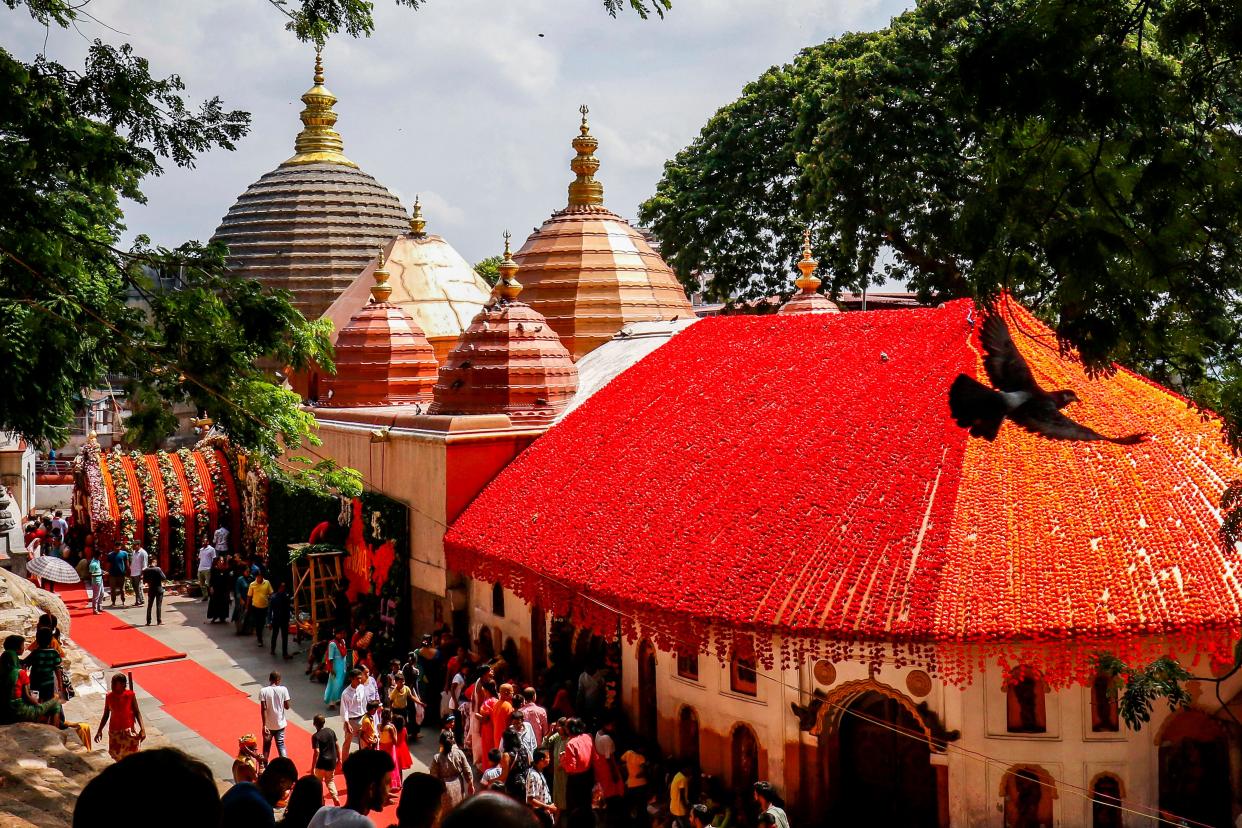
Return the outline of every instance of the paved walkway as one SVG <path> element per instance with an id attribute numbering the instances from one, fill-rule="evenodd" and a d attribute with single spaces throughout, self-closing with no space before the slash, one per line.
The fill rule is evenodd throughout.
<path id="1" fill-rule="evenodd" d="M 290 723 L 313 733 L 312 717 L 319 712 L 328 717 L 328 724 L 341 735 L 340 714 L 326 709 L 322 700 L 324 685 L 311 682 L 305 674 L 307 652 L 290 641 L 291 660 L 269 654 L 270 639 L 265 636 L 264 648 L 258 647 L 254 636 L 237 636 L 232 624 L 210 624 L 206 622 L 206 603 L 197 599 L 169 596 L 164 600 L 163 625 L 145 626 L 145 607 L 129 607 L 112 609 L 104 602 L 105 609 L 173 649 L 187 654 L 187 658 L 254 698 L 256 730 L 259 722 L 258 690 L 268 683 L 268 675 L 274 669 L 280 671 L 291 696 Z M 158 700 L 142 689 L 141 682 L 137 681 L 136 691 L 143 713 L 173 744 L 207 763 L 221 779 L 231 779 L 233 755 L 211 744 L 196 731 L 169 715 Z M 415 761 L 411 771 L 425 771 L 434 750 L 434 740 L 426 739 L 410 746 Z"/>

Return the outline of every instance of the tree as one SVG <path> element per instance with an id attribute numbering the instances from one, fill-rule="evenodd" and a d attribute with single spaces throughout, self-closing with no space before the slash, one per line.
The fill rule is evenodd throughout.
<path id="1" fill-rule="evenodd" d="M 495 255 L 484 259 L 474 265 L 474 270 L 490 285 L 495 285 L 499 278 L 499 272 L 498 268 L 503 259 L 501 256 Z"/>
<path id="2" fill-rule="evenodd" d="M 117 248 L 124 225 L 120 199 L 143 201 L 142 180 L 160 174 L 165 163 L 191 168 L 199 154 L 215 148 L 232 149 L 249 128 L 249 114 L 226 109 L 218 97 L 191 105 L 179 77 L 152 78 L 147 62 L 126 45 L 115 47 L 95 40 L 81 69 L 71 69 L 39 55 L 29 64 L 0 49 L 0 93 L 7 105 L 0 110 L 0 360 L 8 387 L 0 397 L 0 431 L 14 432 L 36 443 L 63 444 L 81 391 L 102 385 L 110 376 L 130 379 L 132 411 L 127 438 L 142 446 L 157 442 L 175 427 L 171 406 L 185 402 L 208 414 L 238 445 L 270 461 L 283 449 L 314 442 L 314 419 L 301 409 L 299 397 L 277 386 L 275 376 L 256 365 L 273 364 L 302 368 L 312 361 L 331 371 L 332 362 L 327 323 L 306 321 L 291 305 L 288 294 L 226 275 L 224 247 L 187 242 L 172 249 L 152 248 L 142 236 L 129 251 Z M 364 0 L 268 0 L 289 17 L 288 26 L 301 40 L 321 43 L 332 34 L 367 35 L 373 29 L 372 4 Z M 24 9 L 42 24 L 69 27 L 85 14 L 90 0 L 3 0 L 10 10 Z M 670 0 L 604 0 L 605 9 L 614 16 L 626 5 L 643 17 L 666 12 Z M 319 470 L 321 479 L 348 482 L 351 475 L 328 464 Z M 417 8 L 422 0 L 397 0 L 398 5 Z M 157 278 L 174 289 L 155 290 Z M 146 309 L 129 301 L 136 296 L 146 301 Z"/>
<path id="3" fill-rule="evenodd" d="M 716 298 L 757 298 L 791 290 L 790 272 L 804 225 L 812 229 L 830 293 L 899 278 L 928 300 L 970 296 L 988 303 L 1004 290 L 1030 306 L 1095 370 L 1109 372 L 1114 361 L 1135 367 L 1225 415 L 1230 443 L 1242 448 L 1242 299 L 1242 174 L 1242 16 L 1230 0 L 925 0 L 878 32 L 849 34 L 803 51 L 790 64 L 770 69 L 710 119 L 694 142 L 668 162 L 656 191 L 639 212 L 661 241 L 663 253 L 686 285 L 708 272 Z"/>

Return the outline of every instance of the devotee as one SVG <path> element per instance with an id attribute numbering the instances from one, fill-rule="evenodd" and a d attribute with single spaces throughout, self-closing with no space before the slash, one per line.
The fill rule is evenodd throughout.
<path id="1" fill-rule="evenodd" d="M 226 623 L 229 619 L 230 602 L 233 593 L 234 579 L 227 558 L 218 558 L 214 563 L 210 571 L 208 585 L 208 601 L 207 616 L 210 623 Z"/>
<path id="2" fill-rule="evenodd" d="M 698 803 L 691 807 L 690 812 L 689 823 L 691 828 L 710 828 L 710 812 L 706 805 Z"/>
<path id="3" fill-rule="evenodd" d="M 209 597 L 208 589 L 210 573 L 216 557 L 216 549 L 208 542 L 198 551 L 197 579 L 203 601 L 207 601 Z"/>
<path id="4" fill-rule="evenodd" d="M 589 664 L 580 675 L 578 680 L 576 706 L 578 717 L 592 722 L 602 709 L 604 698 L 605 683 L 599 667 L 593 664 Z"/>
<path id="5" fill-rule="evenodd" d="M 298 779 L 296 765 L 286 757 L 276 757 L 264 770 L 256 783 L 246 782 L 235 783 L 221 798 L 221 826 L 275 826 L 274 809 L 288 794 Z"/>
<path id="6" fill-rule="evenodd" d="M 342 762 L 349 756 L 351 744 L 358 736 L 362 720 L 366 713 L 366 691 L 361 687 L 362 681 L 362 671 L 355 668 L 348 673 L 348 686 L 342 691 L 340 699 L 340 709 L 343 727 Z"/>
<path id="7" fill-rule="evenodd" d="M 43 625 L 37 628 L 34 644 L 23 662 L 29 672 L 30 686 L 41 700 L 60 699 L 57 689 L 57 681 L 63 659 L 61 653 L 55 645 L 54 632 L 50 626 Z"/>
<path id="8" fill-rule="evenodd" d="M 111 677 L 111 690 L 105 697 L 104 711 L 96 733 L 95 742 L 101 742 L 107 725 L 109 755 L 117 762 L 137 752 L 146 736 L 141 714 L 134 692 L 127 687 L 126 677 L 120 672 Z"/>
<path id="9" fill-rule="evenodd" d="M 625 791 L 624 796 L 627 810 L 631 820 L 636 819 L 649 797 L 646 769 L 647 760 L 637 744 L 623 753 L 620 758 L 624 772 L 625 780 Z"/>
<path id="10" fill-rule="evenodd" d="M 326 727 L 326 718 L 321 714 L 316 714 L 313 719 L 315 733 L 311 735 L 312 758 L 312 774 L 325 784 L 334 806 L 340 806 L 339 796 L 335 783 L 335 773 L 339 758 L 338 740 L 335 731 Z"/>
<path id="11" fill-rule="evenodd" d="M 291 603 L 291 598 L 287 590 L 287 584 L 282 580 L 269 600 L 269 614 L 271 629 L 271 655 L 275 655 L 277 636 L 281 638 L 282 657 L 287 660 L 291 657 L 288 650 L 288 639 L 292 608 Z"/>
<path id="12" fill-rule="evenodd" d="M 217 554 L 221 556 L 227 556 L 229 545 L 228 539 L 229 531 L 225 526 L 221 525 L 214 532 L 212 541 L 212 545 L 215 549 Z"/>
<path id="13" fill-rule="evenodd" d="M 323 805 L 323 782 L 315 776 L 302 776 L 294 785 L 290 793 L 285 812 L 279 824 L 288 828 L 306 828 L 315 814 Z"/>
<path id="14" fill-rule="evenodd" d="M 534 812 L 541 825 L 545 828 L 551 828 L 555 823 L 558 810 L 552 799 L 544 772 L 549 764 L 549 757 L 546 751 L 539 749 L 535 751 L 533 767 L 526 775 L 526 803 Z"/>
<path id="15" fill-rule="evenodd" d="M 358 666 L 363 675 L 363 680 L 362 684 L 366 694 L 367 702 L 373 701 L 379 704 L 381 699 L 378 686 L 368 666 L 364 662 Z"/>
<path id="16" fill-rule="evenodd" d="M 343 628 L 338 628 L 334 637 L 327 647 L 328 679 L 324 694 L 324 701 L 330 709 L 336 707 L 340 702 L 342 692 L 348 683 L 349 661 L 350 652 L 345 642 L 345 632 Z"/>
<path id="17" fill-rule="evenodd" d="M 533 755 L 539 744 L 535 737 L 533 727 L 525 720 L 524 710 L 514 710 L 511 716 L 511 726 L 519 735 L 523 749 L 529 761 L 533 763 Z"/>
<path id="18" fill-rule="evenodd" d="M 529 771 L 531 764 L 521 743 L 521 737 L 514 727 L 504 730 L 501 742 L 503 774 L 504 783 L 506 792 L 520 801 L 524 801 L 526 786 L 526 776 Z"/>
<path id="19" fill-rule="evenodd" d="M 151 559 L 150 563 L 142 571 L 141 576 L 146 588 L 147 595 L 146 626 L 151 625 L 152 609 L 155 610 L 156 621 L 157 625 L 162 625 L 162 603 L 164 595 L 164 583 L 168 578 L 156 560 Z"/>
<path id="20" fill-rule="evenodd" d="M 28 672 L 21 667 L 21 652 L 25 641 L 21 635 L 9 635 L 3 641 L 3 652 L 0 656 L 0 699 L 8 699 L 2 719 L 3 723 L 20 722 L 39 722 L 56 725 L 63 728 L 64 722 L 59 700 L 38 700 L 32 695 Z"/>
<path id="21" fill-rule="evenodd" d="M 366 712 L 360 723 L 359 734 L 359 747 L 365 749 L 379 750 L 380 712 L 381 706 L 378 700 L 367 700 L 366 705 Z"/>
<path id="22" fill-rule="evenodd" d="M 129 584 L 136 596 L 135 606 L 143 606 L 143 591 L 141 587 L 141 576 L 148 564 L 149 554 L 140 544 L 132 555 L 129 564 L 128 576 Z"/>
<path id="23" fill-rule="evenodd" d="M 397 828 L 433 828 L 438 825 L 441 814 L 445 784 L 429 774 L 420 772 L 412 774 L 404 781 L 400 798 L 396 811 Z"/>
<path id="24" fill-rule="evenodd" d="M 121 599 L 121 606 L 125 607 L 125 588 L 130 556 L 125 549 L 117 549 L 108 556 L 108 572 L 110 603 L 111 607 L 115 607 L 118 593 Z"/>
<path id="25" fill-rule="evenodd" d="M 464 754 L 456 744 L 451 732 L 442 732 L 439 741 L 439 748 L 429 765 L 429 773 L 444 783 L 443 806 L 445 814 L 459 804 L 463 799 L 475 793 L 473 773 Z"/>
<path id="26" fill-rule="evenodd" d="M 92 610 L 93 614 L 99 614 L 102 610 L 103 584 L 103 571 L 99 558 L 91 558 L 87 565 L 88 590 L 90 593 Z"/>
<path id="27" fill-rule="evenodd" d="M 248 575 L 248 571 L 246 567 L 239 565 L 236 569 L 233 585 L 233 607 L 232 620 L 235 625 L 237 635 L 244 635 L 248 630 L 248 619 L 245 609 L 246 598 L 251 580 Z"/>
<path id="28" fill-rule="evenodd" d="M 479 788 L 483 790 L 496 790 L 503 791 L 503 775 L 504 769 L 501 765 L 503 754 L 498 748 L 492 748 L 487 757 L 490 766 L 481 774 Z"/>
<path id="29" fill-rule="evenodd" d="M 540 828 L 539 824 L 531 810 L 519 801 L 503 794 L 492 792 L 483 792 L 467 800 L 460 806 L 447 815 L 441 823 L 441 828 L 478 828 L 485 825 L 491 828 Z"/>
<path id="30" fill-rule="evenodd" d="M 512 713 L 514 709 L 512 704 L 513 686 L 508 684 L 502 684 L 498 690 L 498 697 L 496 703 L 492 706 L 490 715 L 491 717 L 492 731 L 495 744 L 499 745 L 503 734 L 510 726 Z"/>
<path id="31" fill-rule="evenodd" d="M 281 674 L 273 670 L 269 675 L 269 685 L 259 691 L 262 720 L 264 725 L 262 754 L 266 763 L 273 741 L 279 756 L 287 756 L 285 741 L 285 732 L 287 724 L 286 713 L 290 706 L 290 697 L 288 689 L 281 684 Z"/>
<path id="32" fill-rule="evenodd" d="M 566 806 L 566 796 L 567 776 L 561 764 L 561 759 L 567 739 L 563 718 L 552 724 L 550 731 L 541 744 L 541 748 L 548 752 L 550 762 L 552 781 L 552 800 L 560 810 L 564 810 Z"/>
<path id="33" fill-rule="evenodd" d="M 397 731 L 392 721 L 392 711 L 387 708 L 379 708 L 379 718 L 378 749 L 393 758 L 394 766 L 390 786 L 393 791 L 399 791 L 401 787 L 401 767 L 397 744 Z"/>
<path id="34" fill-rule="evenodd" d="M 768 813 L 772 815 L 778 828 L 790 828 L 790 823 L 783 808 L 784 802 L 770 782 L 766 781 L 759 781 L 754 784 L 754 798 L 759 805 L 761 812 Z"/>
<path id="35" fill-rule="evenodd" d="M 394 675 L 394 685 L 387 695 L 390 706 L 394 713 L 405 716 L 409 713 L 413 700 L 413 695 L 410 689 L 405 683 L 404 676 L 399 672 Z"/>
<path id="36" fill-rule="evenodd" d="M 681 823 L 687 820 L 689 813 L 689 778 L 691 771 L 691 766 L 688 762 L 680 766 L 670 782 L 669 793 L 669 811 L 676 822 Z"/>
<path id="37" fill-rule="evenodd" d="M 406 731 L 407 725 L 404 717 L 394 713 L 392 719 L 393 725 L 397 735 L 397 746 L 396 744 L 398 766 L 401 771 L 408 770 L 413 764 L 413 759 L 410 753 Z"/>
<path id="38" fill-rule="evenodd" d="M 374 811 L 380 811 L 392 801 L 392 795 L 388 783 L 392 768 L 392 758 L 381 752 L 373 750 L 360 750 L 349 757 L 343 764 L 347 795 L 346 804 L 341 807 L 322 807 L 310 822 L 310 828 L 374 828 L 375 824 L 367 815 Z"/>
<path id="39" fill-rule="evenodd" d="M 526 720 L 533 728 L 537 742 L 542 743 L 549 733 L 549 723 L 547 711 L 537 704 L 537 694 L 534 687 L 528 686 L 521 691 L 524 702 L 522 709 Z"/>
<path id="40" fill-rule="evenodd" d="M 255 575 L 254 581 L 249 584 L 246 596 L 248 623 L 252 625 L 256 633 L 258 645 L 263 647 L 263 631 L 266 624 L 267 611 L 272 591 L 272 585 L 264 577 L 262 571 Z"/>
<path id="41" fill-rule="evenodd" d="M 141 827 L 173 823 L 179 828 L 218 828 L 221 824 L 221 802 L 212 773 L 205 764 L 174 748 L 159 748 L 138 752 L 106 768 L 82 789 L 73 812 L 72 828 L 112 828 L 126 821 Z"/>

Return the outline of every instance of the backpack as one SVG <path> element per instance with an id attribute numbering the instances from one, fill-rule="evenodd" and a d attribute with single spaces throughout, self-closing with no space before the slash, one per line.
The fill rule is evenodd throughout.
<path id="1" fill-rule="evenodd" d="M 590 771 L 592 767 L 594 748 L 593 740 L 590 734 L 581 734 L 567 740 L 560 762 L 560 766 L 567 774 L 578 774 Z"/>

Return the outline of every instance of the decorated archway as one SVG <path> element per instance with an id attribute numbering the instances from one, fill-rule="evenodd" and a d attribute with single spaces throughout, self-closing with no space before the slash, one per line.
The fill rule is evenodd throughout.
<path id="1" fill-rule="evenodd" d="M 823 786 L 827 790 L 827 824 L 885 824 L 932 828 L 946 825 L 947 812 L 940 804 L 947 801 L 947 775 L 943 764 L 933 764 L 934 744 L 932 732 L 916 705 L 899 691 L 870 679 L 848 682 L 836 688 L 824 699 L 813 733 L 819 737 Z"/>

